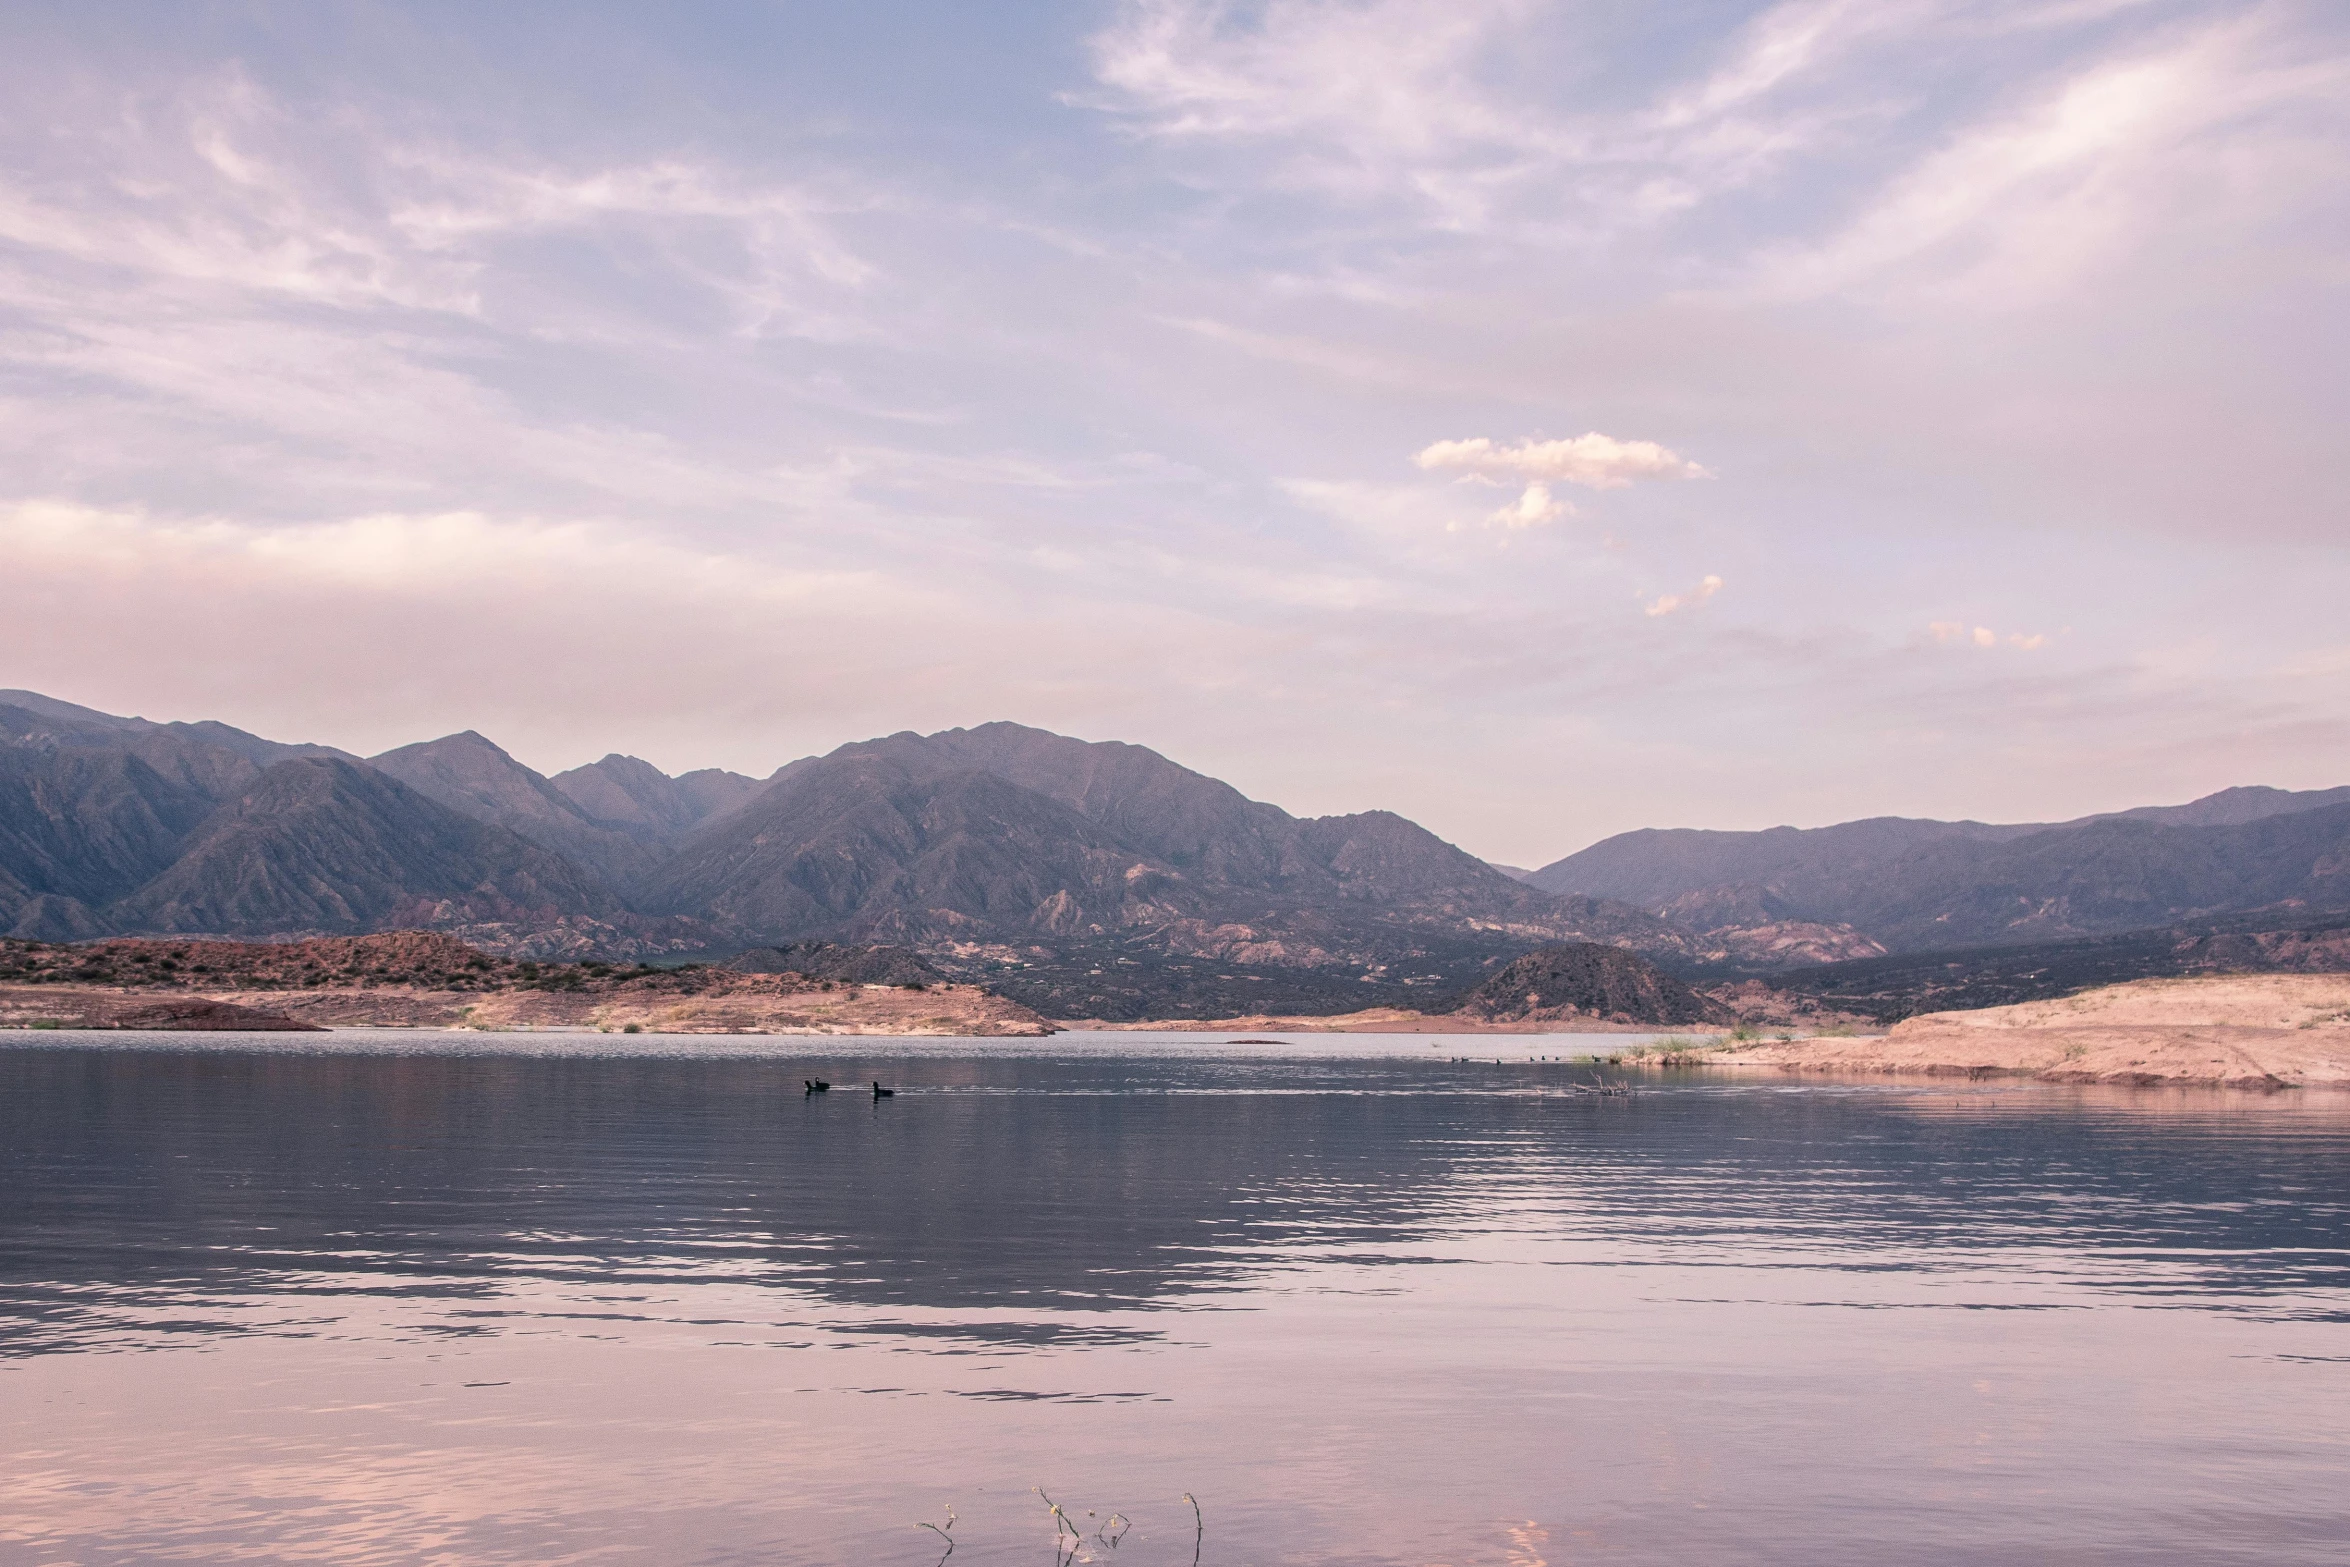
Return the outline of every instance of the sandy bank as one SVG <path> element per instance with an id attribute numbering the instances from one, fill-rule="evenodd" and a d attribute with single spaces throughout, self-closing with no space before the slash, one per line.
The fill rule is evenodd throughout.
<path id="1" fill-rule="evenodd" d="M 197 995 L 157 996 L 151 992 L 43 987 L 0 987 L 0 1028 L 62 1028 L 135 1031 L 282 1032 L 315 1031 L 319 1025 L 297 1020 L 276 1009 L 249 1007 Z"/>
<path id="2" fill-rule="evenodd" d="M 320 988 L 208 989 L 192 994 L 201 999 L 274 1014 L 311 1026 L 620 1031 L 631 1025 L 647 1033 L 836 1034 L 1039 1038 L 1053 1027 L 1024 1006 L 968 985 L 934 985 L 920 991 L 893 986 L 814 987 L 794 976 L 696 973 L 693 985 L 651 983 L 577 989 L 458 989 L 396 985 Z M 106 1021 L 157 1001 L 152 990 L 48 985 L 0 987 L 0 1027 L 26 1027 L 38 1022 L 76 1026 L 139 1026 Z M 252 1026 L 228 1021 L 214 1027 Z"/>
<path id="3" fill-rule="evenodd" d="M 1695 1037 L 1709 1037 L 1719 1031 L 1699 1025 L 1676 1030 L 1653 1024 L 1619 1024 L 1587 1018 L 1492 1022 L 1457 1013 L 1430 1014 L 1394 1008 L 1372 1008 L 1352 1013 L 1322 1016 L 1261 1014 L 1211 1019 L 1168 1019 L 1128 1022 L 1093 1020 L 1059 1020 L 1059 1028 L 1106 1031 L 1429 1034 L 1433 1035 L 1518 1034 L 1654 1034 L 1678 1032 Z"/>
<path id="4" fill-rule="evenodd" d="M 2205 1084 L 2244 1087 L 2350 1087 L 2350 975 L 2259 974 L 2199 976 L 2138 981 L 2055 1000 L 1911 1018 L 1880 1037 L 1812 1039 L 1750 1046 L 1709 1058 L 1716 1064 L 1803 1071 L 1957 1075 L 2029 1075 L 2046 1081 L 2133 1084 Z"/>

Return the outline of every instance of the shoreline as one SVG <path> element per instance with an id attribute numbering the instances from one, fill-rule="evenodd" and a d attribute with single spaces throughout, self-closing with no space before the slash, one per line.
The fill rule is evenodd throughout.
<path id="1" fill-rule="evenodd" d="M 2128 1086 L 2199 1085 L 2268 1091 L 2304 1087 L 2350 1088 L 2350 975 L 2234 974 L 2134 981 L 2054 1000 L 1910 1018 L 1877 1038 L 1820 1038 L 1742 1045 L 1710 1055 L 1708 1064 L 1728 1068 L 1775 1068 L 1783 1072 L 1978 1078 L 2019 1077 L 2054 1083 L 2096 1083 Z"/>
<path id="2" fill-rule="evenodd" d="M 376 1028 L 474 1032 L 629 1032 L 683 1035 L 755 1034 L 996 1038 L 1048 1036 L 1055 1027 L 1026 1008 L 970 985 L 819 987 L 765 975 L 725 975 L 689 991 L 654 985 L 619 984 L 579 990 L 515 988 L 465 989 L 394 985 L 306 988 L 209 987 L 198 989 L 40 985 L 0 986 L 0 1030 L 45 1029 L 220 1031 Z"/>
<path id="3" fill-rule="evenodd" d="M 1682 1036 L 1694 1039 L 1719 1039 L 1723 1034 L 1722 1026 L 1621 1023 L 1585 1017 L 1560 1019 L 1494 1022 L 1455 1014 L 1431 1014 L 1392 1008 L 1371 1008 L 1352 1013 L 1325 1015 L 1256 1014 L 1208 1019 L 1154 1019 L 1138 1021 L 1063 1018 L 1051 1020 L 1058 1029 L 1097 1032 L 1165 1032 L 1359 1033 L 1406 1035 L 1604 1035 Z"/>

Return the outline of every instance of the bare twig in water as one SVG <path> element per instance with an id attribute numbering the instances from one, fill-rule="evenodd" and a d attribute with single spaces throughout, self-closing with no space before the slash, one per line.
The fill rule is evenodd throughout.
<path id="1" fill-rule="evenodd" d="M 941 1567 L 953 1553 L 955 1546 L 951 1533 L 956 1521 L 956 1516 L 951 1503 L 946 1510 L 946 1522 L 943 1527 L 926 1521 L 919 1522 L 918 1526 L 930 1530 L 939 1536 L 945 1544 L 945 1549 L 938 1561 Z"/>
<path id="2" fill-rule="evenodd" d="M 1055 1567 L 1071 1567 L 1074 1563 L 1101 1559 L 1087 1550 L 1088 1536 L 1059 1502 L 1055 1502 L 1040 1486 L 1031 1488 L 1046 1504 L 1055 1526 L 1053 1546 Z M 1124 1536 L 1134 1528 L 1134 1521 L 1122 1512 L 1113 1510 L 1091 1533 L 1091 1544 L 1115 1552 Z M 1195 1526 L 1193 1567 L 1199 1567 L 1204 1539 L 1204 1519 L 1197 1499 L 1186 1491 L 1181 1499 L 1193 1508 Z M 953 1528 L 954 1516 L 949 1508 L 947 1530 Z M 925 1523 L 930 1528 L 947 1538 L 947 1531 Z M 1098 1515 L 1088 1510 L 1087 1519 L 1093 1519 Z M 948 1554 L 952 1553 L 953 1543 L 950 1537 Z"/>
<path id="3" fill-rule="evenodd" d="M 1083 1534 L 1066 1515 L 1060 1505 L 1054 1502 L 1039 1486 L 1033 1489 L 1047 1504 L 1056 1525 L 1055 1537 L 1057 1542 L 1066 1536 L 1082 1544 Z"/>

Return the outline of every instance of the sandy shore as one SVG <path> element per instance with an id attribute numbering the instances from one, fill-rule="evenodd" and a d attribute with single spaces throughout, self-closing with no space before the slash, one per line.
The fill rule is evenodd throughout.
<path id="1" fill-rule="evenodd" d="M 1039 1037 L 1055 1030 L 1028 1008 L 968 985 L 934 985 L 920 991 L 891 986 L 811 987 L 791 976 L 702 975 L 692 993 L 635 984 L 583 991 L 533 989 L 465 990 L 395 985 L 301 989 L 207 989 L 186 994 L 324 1027 L 393 1027 L 488 1030 L 549 1029 L 695 1034 L 723 1033 Z M 153 990 L 47 985 L 0 987 L 0 1026 L 123 1026 L 110 1020 L 159 1000 Z"/>
<path id="2" fill-rule="evenodd" d="M 2202 976 L 2138 981 L 2055 1000 L 1911 1018 L 1878 1037 L 1810 1039 L 1748 1046 L 1708 1058 L 1711 1064 L 1802 1072 L 1884 1073 L 1947 1076 L 2024 1075 L 2055 1082 L 2218 1085 L 2249 1088 L 2350 1087 L 2350 975 L 2259 974 Z"/>
<path id="3" fill-rule="evenodd" d="M 1091 1031 L 1427 1034 L 1433 1035 L 1520 1034 L 1680 1034 L 1693 1038 L 1714 1038 L 1721 1030 L 1699 1025 L 1676 1029 L 1650 1024 L 1615 1024 L 1586 1018 L 1519 1022 L 1489 1022 L 1453 1013 L 1431 1014 L 1392 1008 L 1374 1008 L 1346 1014 L 1319 1016 L 1258 1014 L 1214 1019 L 1165 1019 L 1131 1022 L 1078 1019 L 1059 1020 L 1058 1027 Z"/>

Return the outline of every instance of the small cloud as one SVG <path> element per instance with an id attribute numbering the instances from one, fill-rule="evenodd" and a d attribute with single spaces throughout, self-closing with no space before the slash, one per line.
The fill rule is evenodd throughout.
<path id="1" fill-rule="evenodd" d="M 1709 574 L 1694 588 L 1684 593 L 1663 595 L 1645 606 L 1644 614 L 1653 618 L 1671 614 L 1681 609 L 1703 603 L 1717 593 L 1724 584 L 1721 576 Z"/>
<path id="2" fill-rule="evenodd" d="M 1491 513 L 1488 520 L 1513 529 L 1522 529 L 1538 526 L 1564 516 L 1572 516 L 1576 509 L 1570 504 L 1554 499 L 1547 484 L 1535 481 L 1527 485 L 1516 501 Z"/>
<path id="3" fill-rule="evenodd" d="M 1711 477 L 1703 467 L 1652 441 L 1624 441 L 1594 431 L 1571 439 L 1544 441 L 1526 440 L 1509 447 L 1483 437 L 1435 442 L 1419 452 L 1414 460 L 1423 470 L 1456 470 L 1469 477 L 1515 476 L 1531 481 L 1562 481 L 1600 490 L 1624 487 L 1640 480 Z"/>
<path id="4" fill-rule="evenodd" d="M 2049 635 L 2038 633 L 2009 632 L 2003 636 L 1991 628 L 1982 626 L 1969 627 L 1963 622 L 1938 621 L 1930 623 L 1927 629 L 1938 645 L 1958 643 L 1983 648 L 1993 648 L 2003 644 L 2022 651 L 2034 651 L 2046 646 L 2050 640 Z"/>

